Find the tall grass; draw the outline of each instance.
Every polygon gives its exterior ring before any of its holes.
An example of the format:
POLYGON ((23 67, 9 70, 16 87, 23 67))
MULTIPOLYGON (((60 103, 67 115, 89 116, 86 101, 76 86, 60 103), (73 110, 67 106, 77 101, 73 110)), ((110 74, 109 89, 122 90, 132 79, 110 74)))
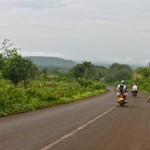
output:
POLYGON ((81 85, 77 82, 67 83, 69 82, 43 82, 35 81, 26 89, 20 86, 16 87, 8 81, 1 79, 0 80, 0 116, 7 116, 7 115, 16 113, 25 112, 41 108, 48 107, 53 105, 67 103, 78 100, 84 98, 100 94, 105 92, 106 91, 106 87, 104 83, 98 82, 92 82, 88 85, 86 87, 81 85))

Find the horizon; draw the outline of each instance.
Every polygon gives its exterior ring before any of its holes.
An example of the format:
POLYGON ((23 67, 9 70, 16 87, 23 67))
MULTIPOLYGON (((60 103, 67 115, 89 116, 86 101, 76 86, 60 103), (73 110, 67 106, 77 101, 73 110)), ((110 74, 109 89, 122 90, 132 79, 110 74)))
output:
POLYGON ((130 66, 133 67, 147 67, 148 66, 148 62, 147 64, 142 64, 140 63, 136 64, 138 63, 134 64, 135 63, 131 64, 126 62, 127 63, 121 62, 123 63, 118 62, 104 61, 96 61, 84 60, 80 60, 66 59, 61 57, 51 56, 37 56, 31 55, 33 56, 22 56, 25 57, 41 57, 45 58, 43 57, 50 58, 58 58, 66 60, 75 62, 76 63, 83 63, 85 61, 91 62, 92 64, 96 65, 109 66, 115 63, 121 64, 125 64, 130 66))

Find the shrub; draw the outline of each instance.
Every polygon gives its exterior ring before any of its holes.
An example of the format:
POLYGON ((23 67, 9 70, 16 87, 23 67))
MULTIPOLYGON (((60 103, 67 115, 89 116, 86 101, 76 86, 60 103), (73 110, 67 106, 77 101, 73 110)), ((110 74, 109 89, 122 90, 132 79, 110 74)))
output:
POLYGON ((26 93, 29 98, 38 98, 40 100, 49 100, 49 101, 58 99, 58 97, 52 93, 51 93, 45 88, 40 89, 42 88, 32 87, 27 89, 26 88, 26 93))

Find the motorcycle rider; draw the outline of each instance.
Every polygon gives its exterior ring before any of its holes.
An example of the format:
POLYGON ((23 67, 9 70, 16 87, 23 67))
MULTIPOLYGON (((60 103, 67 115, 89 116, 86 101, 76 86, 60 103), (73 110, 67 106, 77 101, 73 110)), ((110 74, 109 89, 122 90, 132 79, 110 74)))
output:
POLYGON ((135 90, 137 95, 138 91, 138 87, 135 83, 132 87, 132 94, 133 94, 135 90))
MULTIPOLYGON (((117 92, 118 98, 121 93, 127 98, 127 94, 128 90, 127 86, 125 85, 125 81, 123 80, 121 80, 121 85, 120 83, 117 87, 117 92)), ((127 100, 125 99, 126 104, 127 102, 127 100)))

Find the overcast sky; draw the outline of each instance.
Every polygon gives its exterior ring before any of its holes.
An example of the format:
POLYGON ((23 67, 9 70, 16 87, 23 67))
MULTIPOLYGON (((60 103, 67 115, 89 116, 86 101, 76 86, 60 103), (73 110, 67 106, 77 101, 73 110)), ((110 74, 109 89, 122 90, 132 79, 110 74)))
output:
POLYGON ((21 48, 20 53, 24 56, 30 55, 43 56, 54 56, 72 60, 95 61, 107 61, 123 63, 142 63, 146 65, 150 60, 150 0, 0 0, 0 38, 1 44, 6 39, 10 39, 16 48, 21 48))

